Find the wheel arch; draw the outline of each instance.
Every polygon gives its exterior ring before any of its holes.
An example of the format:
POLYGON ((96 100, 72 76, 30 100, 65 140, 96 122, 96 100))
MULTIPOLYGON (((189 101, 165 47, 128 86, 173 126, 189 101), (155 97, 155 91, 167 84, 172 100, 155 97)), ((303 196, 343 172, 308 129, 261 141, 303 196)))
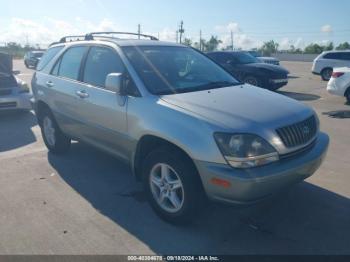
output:
POLYGON ((51 110, 47 103, 43 102, 45 101, 39 100, 37 103, 35 113, 36 111, 36 114, 39 125, 41 125, 41 123, 43 112, 47 110, 51 112, 51 110))
POLYGON ((141 180, 141 176, 142 172, 141 170, 143 161, 151 151, 155 149, 163 146, 167 146, 181 153, 193 166, 197 171, 198 172, 194 162, 190 156, 184 149, 172 142, 166 139, 153 135, 145 135, 140 138, 140 139, 137 144, 135 152, 133 159, 132 168, 135 175, 138 180, 141 180))

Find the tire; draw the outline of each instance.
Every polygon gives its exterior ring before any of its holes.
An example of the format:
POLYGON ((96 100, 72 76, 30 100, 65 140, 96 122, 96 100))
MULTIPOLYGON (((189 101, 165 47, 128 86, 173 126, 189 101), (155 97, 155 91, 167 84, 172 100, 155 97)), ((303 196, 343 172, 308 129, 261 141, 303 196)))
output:
POLYGON ((55 120, 53 115, 50 110, 46 109, 41 113, 40 118, 40 124, 42 136, 45 144, 49 151, 55 154, 62 154, 66 153, 69 149, 71 144, 71 139, 69 138, 65 135, 63 133, 59 128, 55 120))
POLYGON ((260 80, 256 77, 251 75, 248 75, 244 77, 243 80, 244 83, 259 87, 261 86, 260 80))
POLYGON ((142 170, 144 187, 149 201, 153 209, 157 215, 167 222, 174 224, 186 224, 192 221, 199 212, 205 201, 205 194, 197 171, 193 164, 183 153, 173 149, 172 147, 165 146, 151 152, 144 160, 142 170))
POLYGON ((27 69, 28 68, 29 68, 28 64, 29 63, 25 62, 24 63, 27 69))
POLYGON ((347 104, 350 104, 350 87, 349 87, 346 92, 345 95, 347 102, 347 104))
POLYGON ((333 72, 333 69, 331 68, 326 68, 322 70, 321 73, 321 77, 323 81, 329 81, 333 72))

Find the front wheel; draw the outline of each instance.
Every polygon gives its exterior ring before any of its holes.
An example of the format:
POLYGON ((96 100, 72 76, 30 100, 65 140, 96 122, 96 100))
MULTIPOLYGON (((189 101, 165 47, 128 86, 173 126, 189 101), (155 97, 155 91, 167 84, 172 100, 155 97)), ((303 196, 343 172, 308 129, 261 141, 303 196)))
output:
POLYGON ((159 216, 168 222, 175 224, 184 224, 190 222, 197 215, 199 210, 204 202, 205 197, 199 176, 193 164, 180 152, 169 147, 163 147, 150 153, 145 160, 143 166, 143 180, 145 189, 150 203, 152 207, 159 216))
POLYGON ((348 104, 350 104, 350 88, 348 88, 348 91, 347 91, 345 96, 348 104))
POLYGON ((258 78, 254 76, 249 76, 249 75, 245 77, 244 76, 243 82, 247 84, 249 84, 255 86, 260 86, 260 82, 258 78))
POLYGON ((49 110, 45 110, 42 114, 40 119, 42 136, 45 144, 49 150, 51 152, 57 154, 62 154, 68 151, 70 147, 71 143, 71 139, 66 136, 62 132, 59 128, 52 114, 49 110))

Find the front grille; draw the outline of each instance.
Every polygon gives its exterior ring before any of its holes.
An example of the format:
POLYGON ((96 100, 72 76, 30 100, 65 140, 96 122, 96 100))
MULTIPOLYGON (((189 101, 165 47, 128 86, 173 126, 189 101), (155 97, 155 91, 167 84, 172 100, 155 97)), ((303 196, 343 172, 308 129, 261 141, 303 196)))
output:
POLYGON ((3 102, 5 103, 0 103, 0 108, 13 108, 17 106, 17 103, 15 102, 3 102))
POLYGON ((291 148, 303 145, 308 143, 316 135, 317 129, 317 125, 316 121, 315 116, 313 116, 301 122, 295 124, 280 128, 276 130, 282 141, 286 147, 291 148))
POLYGON ((13 94, 12 93, 12 89, 0 89, 0 96, 5 96, 13 94))

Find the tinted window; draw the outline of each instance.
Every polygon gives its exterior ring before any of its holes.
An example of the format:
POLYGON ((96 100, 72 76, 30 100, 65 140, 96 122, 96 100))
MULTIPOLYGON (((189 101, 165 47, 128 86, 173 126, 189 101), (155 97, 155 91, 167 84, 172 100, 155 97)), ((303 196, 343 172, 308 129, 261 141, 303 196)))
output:
POLYGON ((54 47, 47 50, 40 61, 37 66, 37 70, 40 71, 45 67, 58 52, 62 50, 64 46, 60 46, 58 47, 54 47))
POLYGON ((81 62, 84 55, 88 48, 88 47, 83 46, 85 47, 73 47, 69 49, 66 51, 61 59, 58 76, 64 77, 75 80, 78 80, 79 76, 81 62))
POLYGON ((342 54, 342 58, 343 60, 347 60, 350 61, 350 52, 345 52, 343 53, 342 54))
POLYGON ((113 73, 124 73, 124 67, 121 60, 117 54, 111 49, 102 47, 92 47, 89 52, 86 62, 85 67, 83 81, 92 85, 100 87, 105 87, 105 80, 108 74, 113 73))
POLYGON ((37 58, 39 58, 43 56, 43 53, 34 53, 33 56, 37 58))
POLYGON ((259 60, 248 53, 246 52, 234 52, 233 54, 232 52, 232 57, 240 64, 246 64, 257 63, 261 62, 259 60))
POLYGON ((214 53, 212 54, 208 54, 208 56, 218 63, 221 64, 225 64, 229 61, 231 60, 229 54, 221 53, 214 53))
POLYGON ((333 53, 329 53, 324 56, 325 59, 329 59, 346 60, 350 60, 350 52, 337 52, 333 53))

